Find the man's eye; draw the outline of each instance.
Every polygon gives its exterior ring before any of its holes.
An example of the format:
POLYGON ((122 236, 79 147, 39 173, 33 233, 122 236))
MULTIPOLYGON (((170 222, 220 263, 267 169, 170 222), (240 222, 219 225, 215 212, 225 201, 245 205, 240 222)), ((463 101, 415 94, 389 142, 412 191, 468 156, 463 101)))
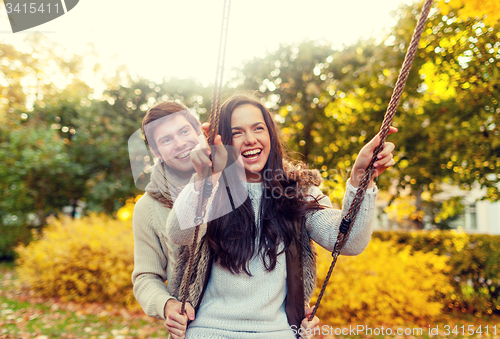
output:
POLYGON ((170 141, 170 139, 164 139, 162 142, 162 144, 168 144, 170 141))
POLYGON ((189 132, 189 130, 187 129, 183 130, 182 133, 183 135, 187 135, 189 132))

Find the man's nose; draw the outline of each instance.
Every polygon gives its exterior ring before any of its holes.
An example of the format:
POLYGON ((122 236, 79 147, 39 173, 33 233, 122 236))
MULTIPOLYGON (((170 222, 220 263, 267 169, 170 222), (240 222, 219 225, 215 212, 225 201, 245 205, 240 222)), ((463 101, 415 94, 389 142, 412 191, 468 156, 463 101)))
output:
POLYGON ((184 147, 186 145, 186 141, 182 138, 178 136, 175 136, 174 139, 175 144, 175 148, 179 149, 184 147))

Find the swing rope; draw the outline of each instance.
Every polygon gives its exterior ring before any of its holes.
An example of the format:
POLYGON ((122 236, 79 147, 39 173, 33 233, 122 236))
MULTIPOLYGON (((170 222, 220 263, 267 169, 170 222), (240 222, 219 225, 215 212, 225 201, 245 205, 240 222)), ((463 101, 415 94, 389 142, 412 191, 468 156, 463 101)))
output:
POLYGON ((209 144, 213 144, 214 139, 218 132, 221 102, 222 87, 222 83, 225 59, 225 55, 227 42, 229 15, 231 0, 225 0, 224 3, 222 24, 221 29, 219 49, 215 83, 214 84, 214 89, 211 107, 210 124, 210 129, 208 139, 209 144))
POLYGON ((404 89, 419 43, 432 4, 432 0, 426 0, 422 9, 421 14, 413 35, 409 46, 399 75, 393 92, 379 133, 381 141, 379 145, 375 148, 372 159, 366 170, 358 188, 356 194, 348 212, 344 217, 340 225, 338 237, 332 253, 333 259, 315 306, 308 320, 311 321, 314 317, 318 308, 335 265, 341 249, 346 242, 351 231, 365 194, 367 187, 370 182, 375 169, 373 165, 377 160, 377 156, 382 150, 404 89))
MULTIPOLYGON (((224 0, 222 25, 221 30, 215 81, 211 107, 210 123, 210 127, 208 135, 208 145, 212 145, 214 141, 215 137, 218 133, 218 129, 221 103, 222 85, 223 74, 228 31, 229 15, 231 0, 224 0)), ((188 265, 187 270, 184 275, 181 284, 184 288, 181 305, 181 309, 180 314, 184 314, 185 310, 185 305, 187 301, 190 281, 192 276, 193 264, 199 236, 199 228, 203 223, 203 219, 205 215, 205 209, 212 192, 213 186, 211 179, 212 168, 206 167, 203 170, 203 184, 202 191, 199 195, 196 214, 194 221, 196 226, 190 250, 188 265)), ((213 149, 212 158, 215 153, 215 149, 213 149)))

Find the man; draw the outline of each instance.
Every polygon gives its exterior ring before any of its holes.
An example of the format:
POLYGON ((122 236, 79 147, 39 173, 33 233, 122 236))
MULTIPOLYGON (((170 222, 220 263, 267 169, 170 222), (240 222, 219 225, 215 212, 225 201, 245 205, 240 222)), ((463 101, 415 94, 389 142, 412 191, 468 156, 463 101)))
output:
MULTIPOLYGON (((170 286, 164 285, 172 276, 178 250, 177 246, 167 240, 165 233, 165 223, 176 196, 182 188, 190 179, 194 171, 190 158, 190 152, 198 143, 198 137, 201 133, 200 123, 194 115, 182 104, 175 102, 162 102, 151 108, 147 113, 142 122, 142 129, 149 147, 158 159, 153 168, 150 182, 146 187, 146 194, 140 198, 134 209, 133 223, 134 237, 134 268, 132 279, 135 297, 147 315, 164 320, 172 339, 184 338, 184 333, 187 323, 187 317, 180 314, 180 302, 171 295, 170 286)), ((194 320, 194 310, 191 305, 186 304, 186 312, 189 319, 194 320)))

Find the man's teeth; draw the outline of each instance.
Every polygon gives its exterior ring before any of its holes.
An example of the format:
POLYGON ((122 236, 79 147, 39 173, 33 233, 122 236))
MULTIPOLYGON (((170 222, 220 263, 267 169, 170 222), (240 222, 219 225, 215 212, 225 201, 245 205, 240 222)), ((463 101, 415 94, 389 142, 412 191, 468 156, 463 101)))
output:
POLYGON ((262 151, 261 150, 255 149, 256 150, 247 151, 242 154, 247 157, 248 156, 250 156, 258 154, 262 151))
POLYGON ((178 156, 179 159, 183 159, 187 157, 188 155, 189 157, 190 151, 186 151, 186 152, 181 154, 181 155, 178 156))

